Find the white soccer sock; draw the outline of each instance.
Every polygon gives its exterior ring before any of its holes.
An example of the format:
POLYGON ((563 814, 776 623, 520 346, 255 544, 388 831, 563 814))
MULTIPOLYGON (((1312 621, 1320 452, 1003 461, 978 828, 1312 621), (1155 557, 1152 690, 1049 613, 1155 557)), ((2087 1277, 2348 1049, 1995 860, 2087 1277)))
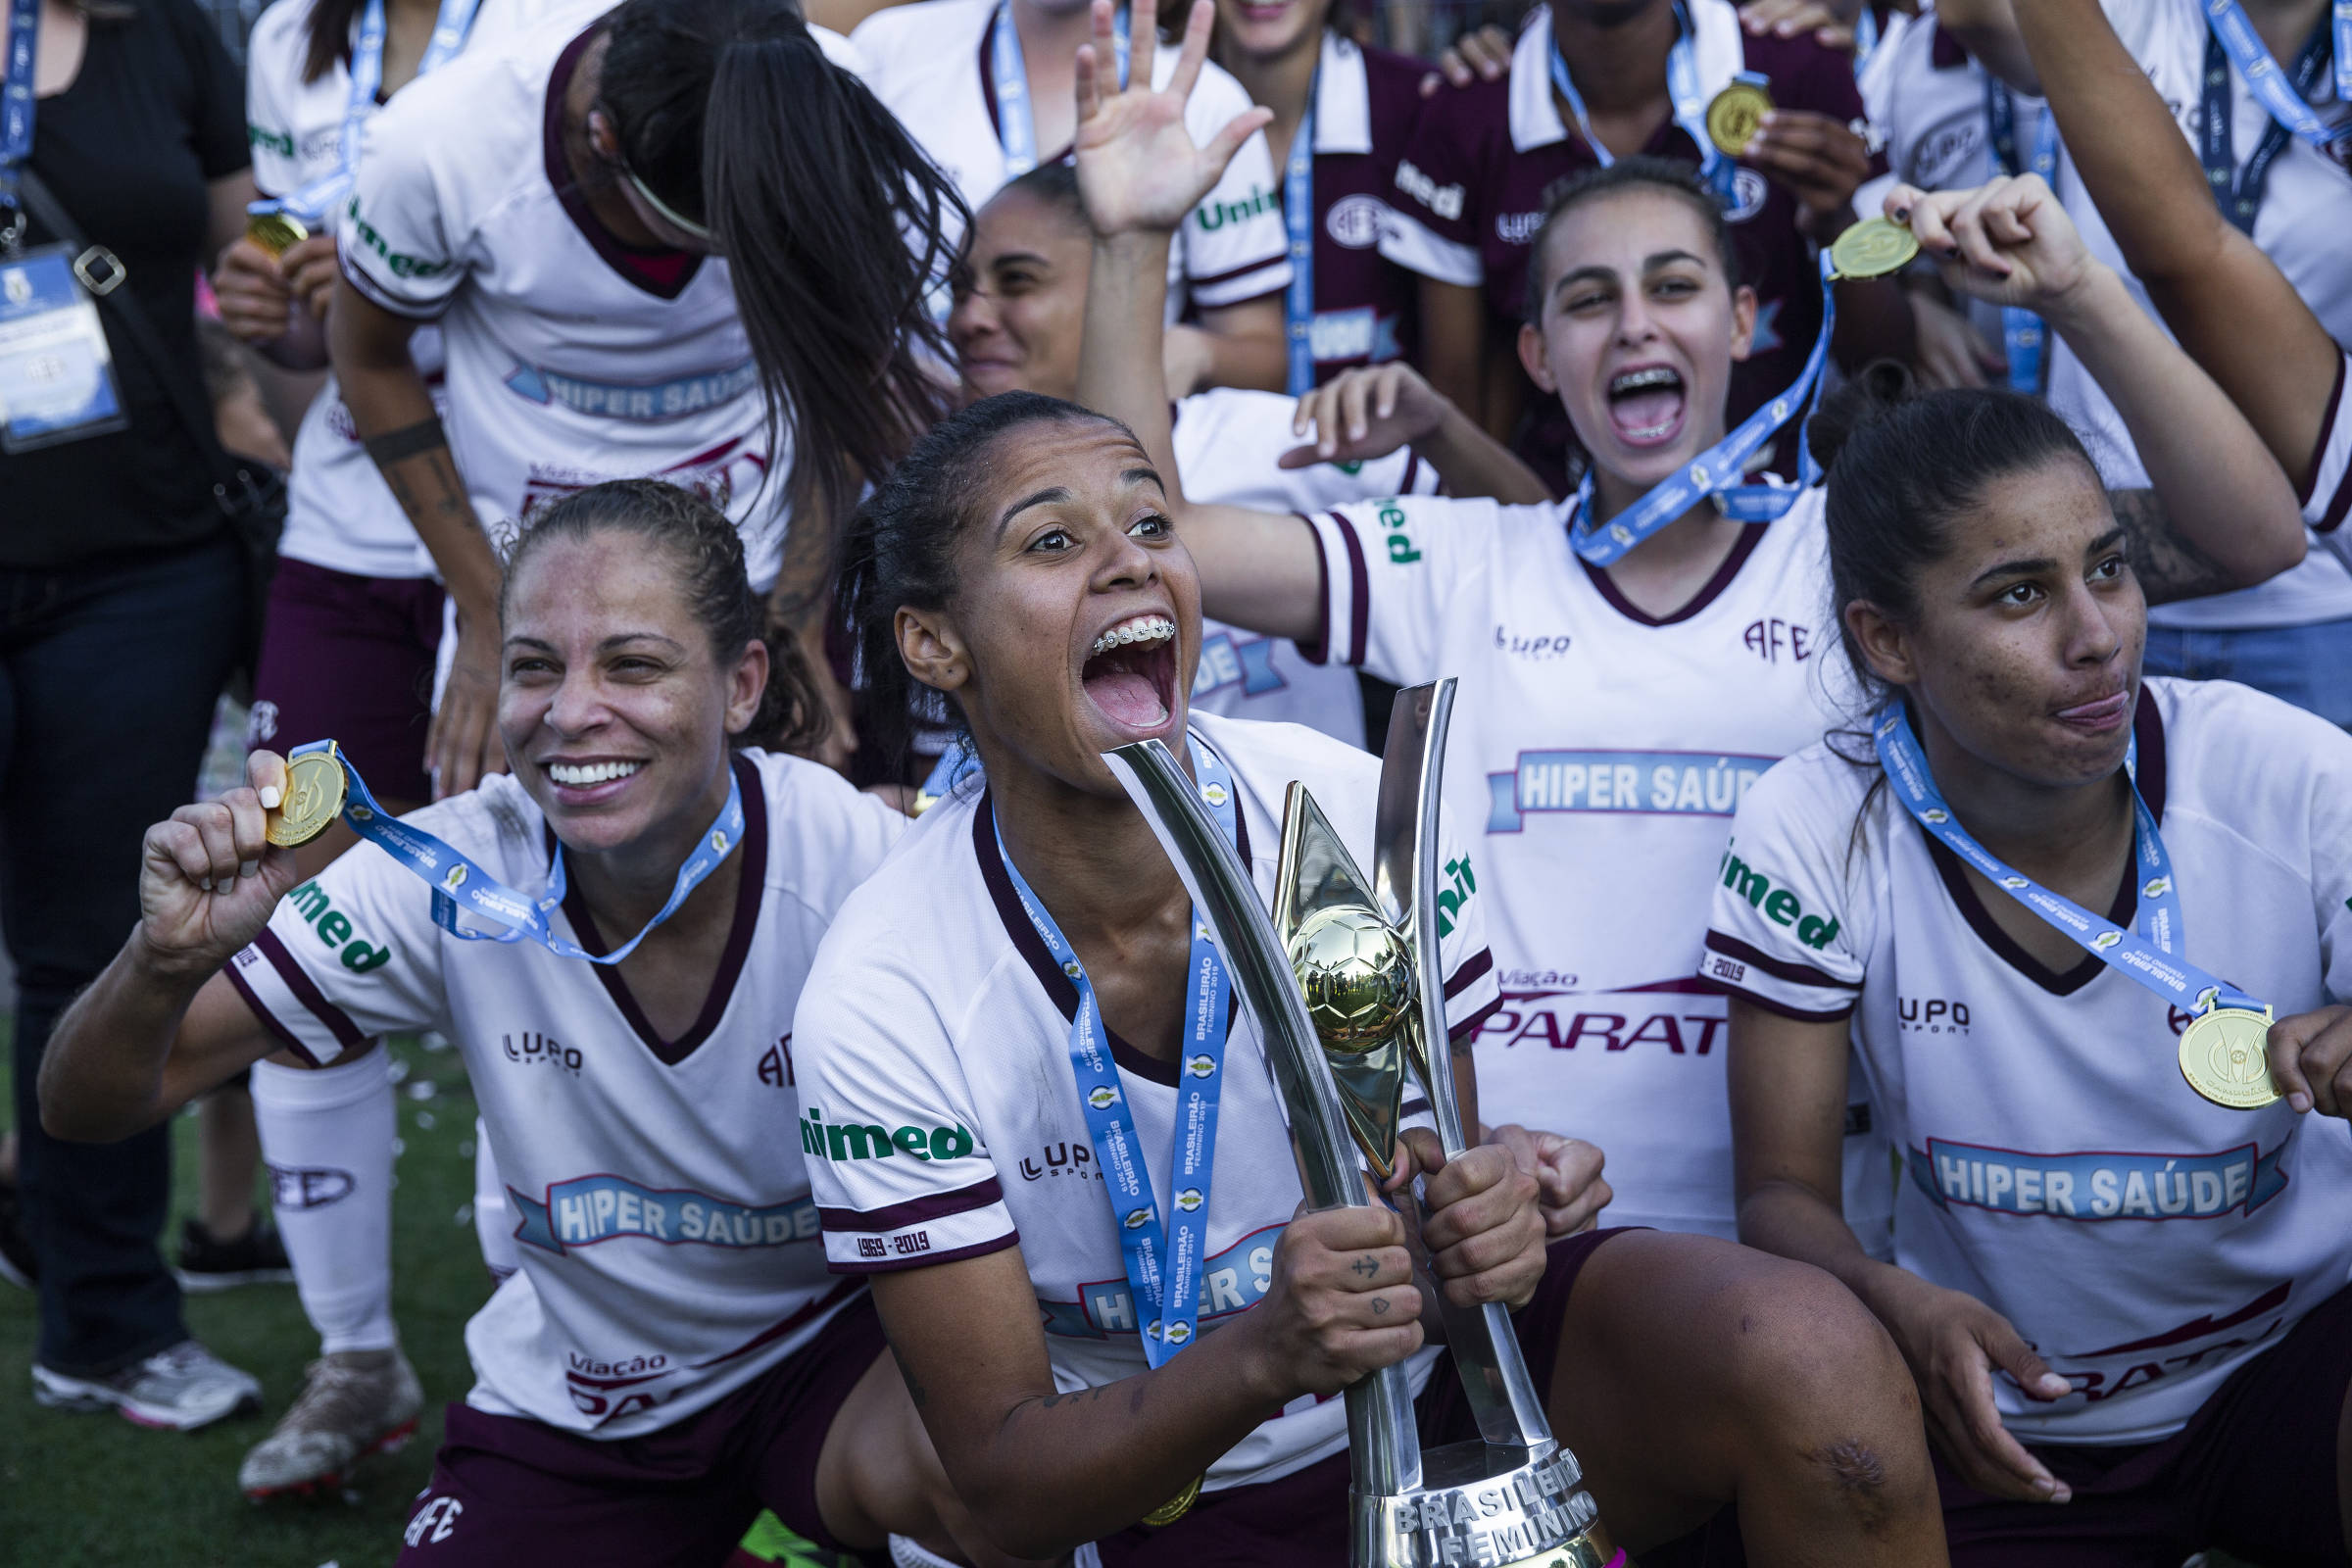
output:
POLYGON ((393 1348, 399 1343, 391 1312, 390 1207, 396 1110, 388 1052, 380 1045, 355 1061, 319 1069, 297 1069, 261 1060, 252 1069, 251 1090, 264 1158, 271 1176, 275 1217, 306 1314, 320 1336, 324 1353, 393 1348))

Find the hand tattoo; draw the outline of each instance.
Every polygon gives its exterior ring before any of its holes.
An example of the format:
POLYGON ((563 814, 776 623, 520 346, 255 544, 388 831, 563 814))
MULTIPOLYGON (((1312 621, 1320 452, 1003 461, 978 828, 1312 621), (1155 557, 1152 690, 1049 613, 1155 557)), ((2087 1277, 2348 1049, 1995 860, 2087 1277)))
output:
POLYGON ((1372 1256, 1365 1255, 1349 1266, 1351 1271, 1368 1280, 1378 1272, 1378 1264, 1372 1256))

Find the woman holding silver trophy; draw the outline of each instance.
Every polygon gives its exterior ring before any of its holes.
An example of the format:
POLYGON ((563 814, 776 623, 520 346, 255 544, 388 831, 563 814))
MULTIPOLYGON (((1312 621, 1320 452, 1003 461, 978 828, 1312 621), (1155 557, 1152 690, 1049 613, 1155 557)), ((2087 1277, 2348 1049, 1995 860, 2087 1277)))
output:
MULTIPOLYGON (((795 1023, 806 1152, 834 1268, 866 1276, 918 1409, 978 1527, 1004 1550, 1036 1558, 1083 1550, 1103 1562, 1344 1560, 1348 1537, 1347 1430, 1332 1395, 1398 1367, 1429 1443, 1479 1436, 1475 1398, 1427 1342, 1446 1310, 1508 1307, 1536 1386, 1607 1520, 1608 1539, 1644 1553, 1703 1528, 1730 1503, 1756 1561, 1942 1562, 1916 1404, 1890 1343, 1828 1279, 1703 1237, 1592 1231, 1597 1164, 1556 1139, 1482 1144, 1449 1156, 1425 1124, 1376 1153, 1392 1195, 1418 1181, 1420 1203, 1302 1208, 1294 1107, 1276 1094, 1266 1021, 1237 1004, 1225 951, 1103 752, 1164 742, 1265 904, 1292 858, 1282 794, 1301 782, 1319 802, 1341 859, 1372 864, 1381 769, 1361 754, 1304 730, 1187 714, 1200 632, 1199 585, 1151 457, 1121 424, 1054 400, 1011 394, 975 405, 933 430, 866 507, 846 568, 867 676, 885 689, 912 681, 954 699, 986 770, 931 810, 835 922, 795 1023)), ((1168 93, 1081 94, 1080 172, 1099 226, 1133 225, 1132 256, 1095 277, 1156 311, 1156 247, 1257 116, 1195 150, 1180 119, 1211 13, 1200 6, 1168 93)), ((1447 839, 1429 987, 1445 992, 1440 1028, 1459 1041, 1496 996, 1475 865, 1447 839)), ((1080 81, 1109 54, 1106 9, 1080 81)))

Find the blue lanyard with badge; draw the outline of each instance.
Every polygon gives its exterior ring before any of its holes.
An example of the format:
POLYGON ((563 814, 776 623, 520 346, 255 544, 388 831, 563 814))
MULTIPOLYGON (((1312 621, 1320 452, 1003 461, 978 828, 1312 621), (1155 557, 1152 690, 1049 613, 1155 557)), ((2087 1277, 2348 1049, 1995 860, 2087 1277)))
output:
MULTIPOLYGON (((2013 175, 2030 171, 2055 188, 2059 139, 2056 116, 2044 105, 2027 163, 2021 167, 2018 156, 2015 101, 2008 87, 1988 71, 1984 74, 1988 133, 1994 168, 1999 173, 2013 175)), ((2043 391, 2046 364, 2046 327, 2034 313, 2016 307, 2003 307, 2001 312, 2008 385, 2012 391, 2037 396, 2043 391)))
MULTIPOLYGON (((349 69, 349 90, 337 146, 336 168, 286 195, 248 204, 248 236, 274 257, 309 236, 350 190, 358 162, 364 122, 376 111, 387 32, 386 0, 368 0, 353 46, 349 69)), ((416 74, 420 78, 447 63, 463 49, 481 0, 441 0, 435 26, 416 74)))
POLYGON ((553 851, 548 888, 536 902, 515 891, 438 837, 400 820, 383 809, 335 742, 327 740, 297 747, 288 756, 284 800, 268 817, 268 841, 281 848, 297 848, 322 834, 338 817, 431 887, 434 923, 459 940, 510 943, 528 938, 559 956, 607 966, 621 961, 675 911, 743 840, 745 819, 739 781, 729 766, 729 793, 722 809, 680 865, 668 900, 640 932, 601 956, 555 933, 548 916, 565 898, 567 882, 561 843, 553 851), (461 927, 461 908, 494 925, 496 930, 476 931, 461 927))
POLYGON ((112 355, 95 303, 123 280, 124 270, 110 251, 95 245, 79 252, 69 242, 24 249, 26 220, 20 191, 20 171, 31 156, 36 119, 35 75, 40 0, 6 0, 5 62, 0 67, 0 450, 18 453, 123 429, 128 423, 113 371, 112 355))
POLYGON ((2352 104, 2352 0, 2333 0, 2330 16, 2322 19, 2288 72, 2281 71, 2236 0, 2205 0, 2208 32, 2203 67, 2199 153, 2216 199, 2231 223, 2250 236, 2263 199, 2269 169, 2293 135, 2325 154, 2352 136, 2352 119, 2329 128, 2304 96, 2320 78, 2324 62, 2332 51, 2338 100, 2352 104), (2271 121, 2241 173, 2235 167, 2230 68, 2232 64, 2271 121))
MULTIPOLYGON (((1002 0, 995 14, 992 49, 992 75, 1000 122, 1000 137, 1006 179, 1016 178, 1036 168, 1039 161, 1034 119, 1019 35, 1010 11, 1011 0, 1002 0)), ((1127 84, 1131 47, 1129 10, 1120 8, 1114 18, 1114 71, 1122 90, 1127 84)))
POLYGON ((1822 323, 1813 348, 1795 380, 1717 443, 1607 521, 1594 520, 1595 475, 1588 468, 1572 505, 1572 546, 1583 559, 1598 567, 1612 564, 1709 496, 1723 514, 1743 521, 1769 521, 1786 514, 1822 473, 1799 425, 1799 479, 1793 484, 1768 477, 1763 483, 1740 483, 1749 458, 1803 406, 1808 417, 1818 395, 1835 323, 1835 284, 1840 280, 1876 278, 1899 270, 1918 255, 1918 242, 1909 229, 1881 218, 1850 225, 1820 258, 1823 298, 1822 323))
MULTIPOLYGON (((1002 863, 1037 935, 1077 991, 1078 1003, 1068 1041, 1069 1057, 1116 1226, 1148 1365, 1156 1368, 1197 1339, 1218 1105, 1229 1022, 1230 978, 1198 908, 1193 909, 1187 1027, 1171 1151, 1172 1200, 1163 1222, 1093 986, 1074 951, 1005 851, 1000 826, 996 839, 1002 863)), ((1196 734, 1188 738, 1198 766, 1199 790, 1228 840, 1235 840, 1237 804, 1227 766, 1196 734)))
POLYGON ((1312 330, 1314 318, 1313 231, 1315 218, 1313 188, 1313 144, 1316 97, 1320 81, 1319 71, 1310 81, 1306 107, 1294 133, 1286 162, 1283 199, 1291 278, 1285 298, 1286 343, 1288 358, 1287 390, 1292 397, 1303 397, 1316 383, 1312 330))
POLYGON ((2274 1015, 2268 1005, 2174 955, 2186 939, 2179 892, 2158 823, 2136 788, 2136 741, 2128 749, 2125 766, 2134 808, 2134 874, 2138 878, 2136 930, 2127 930, 2033 881, 1990 854, 1956 820, 1936 785, 1925 755, 1899 701, 1883 712, 1874 725, 1874 742, 1886 781, 1896 797, 1930 836, 2084 951, 2191 1016, 2179 1045, 2179 1063, 2184 1079, 2201 1097, 2229 1108, 2257 1109, 2280 1098, 2269 1075, 2265 1039, 2274 1015))
MULTIPOLYGON (((1701 176, 1727 209, 1737 204, 1736 151, 1746 143, 1747 135, 1725 136, 1715 121, 1725 113, 1718 105, 1739 105, 1730 117, 1752 134, 1755 117, 1773 106, 1763 87, 1767 77, 1752 72, 1739 72, 1713 105, 1702 94, 1695 59, 1694 29, 1682 0, 1675 0, 1673 9, 1678 27, 1677 41, 1669 48, 1667 78, 1673 120, 1699 150, 1701 176)), ((1548 46, 1551 82, 1572 114, 1583 140, 1600 166, 1609 168, 1616 160, 1592 133, 1583 99, 1574 84, 1555 35, 1548 46)))

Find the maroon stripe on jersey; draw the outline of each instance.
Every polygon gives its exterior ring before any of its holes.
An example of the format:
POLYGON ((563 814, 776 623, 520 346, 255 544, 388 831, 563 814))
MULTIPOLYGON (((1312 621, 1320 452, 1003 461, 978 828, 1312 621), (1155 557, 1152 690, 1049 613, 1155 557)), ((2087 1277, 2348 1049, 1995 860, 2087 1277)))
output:
MULTIPOLYGON (((1193 289, 1207 288, 1235 280, 1279 265, 1285 259, 1282 255, 1259 259, 1221 272, 1199 276, 1188 276, 1184 281, 1193 289)), ((1268 293, 1281 292, 1278 288, 1269 290, 1268 293)))
MULTIPOLYGON (((2063 973, 2052 970, 2028 952, 1995 921, 1967 879, 1962 862, 1952 852, 1923 830, 1922 835, 1948 896, 1980 940, 2006 963, 2046 992, 2060 996, 2071 995, 2106 971, 2107 965, 2102 957, 2091 954, 2063 973)), ((2138 891, 2134 863, 2126 863, 2120 887, 2106 914, 2111 922, 2126 929, 2133 928, 2138 891)), ((2150 757, 2143 744, 2139 764, 2140 783, 2152 813, 2157 810, 2156 800, 2146 795, 2150 757)))
POLYGON ((543 155, 546 174, 565 215, 601 260, 629 284, 663 300, 676 300, 699 271, 703 257, 667 246, 648 248, 624 244, 594 215, 573 176, 564 147, 564 107, 568 87, 580 59, 608 24, 601 18, 567 43, 550 73, 543 118, 543 155))
POLYGON ((1342 514, 1334 512, 1328 514, 1340 530, 1348 559, 1350 589, 1350 615, 1348 651, 1342 661, 1351 666, 1360 666, 1365 660, 1368 631, 1368 570, 1361 541, 1349 520, 1342 514))
POLYGON ((1473 1035, 1483 1028, 1486 1021, 1502 1006, 1502 998, 1498 995, 1469 1016, 1448 1025, 1448 1041, 1458 1041, 1473 1035))
MULTIPOLYGON (((1706 950, 1721 954, 1790 983, 1851 992, 1861 990, 1858 984, 1844 981, 1812 966, 1776 957, 1737 938, 1710 929, 1703 944, 1706 950)), ((1711 990, 1721 982, 1703 979, 1696 983, 1703 990, 1711 990)))
POLYGON ((1312 638, 1294 643, 1300 657, 1310 663, 1320 666, 1327 662, 1330 655, 1330 596, 1331 573, 1322 534, 1303 514, 1293 513, 1294 516, 1306 523, 1316 548, 1317 579, 1315 602, 1318 608, 1318 626, 1312 638))
POLYGON ((929 1195, 873 1210, 820 1206, 817 1211, 822 1229, 841 1234, 880 1234, 983 1208, 1003 1200, 1003 1190, 997 1177, 991 1176, 960 1189, 929 1195))
POLYGON ((314 1067, 324 1065, 293 1032, 281 1022, 238 972, 238 963, 233 959, 223 972, 235 990, 241 995, 260 1022, 284 1045, 314 1067))
POLYGON ((1494 967, 1494 959, 1491 948, 1482 950, 1463 962, 1446 982, 1443 989, 1445 999, 1449 1001, 1492 971, 1494 967))
POLYGON ((1407 462, 1399 487, 1399 494, 1412 494, 1421 461, 1418 451, 1406 448, 1407 462))
POLYGON ((860 1288, 853 1281, 844 1280, 820 1298, 807 1303, 737 1348, 709 1360, 693 1364, 695 1370, 707 1369, 736 1359, 788 1335, 848 1299, 860 1288))
POLYGON ((264 928, 252 945, 270 964, 297 1000, 331 1032, 348 1053, 365 1049, 370 1038, 337 1005, 327 999, 288 952, 273 931, 264 928))
MULTIPOLYGON (((665 1065, 676 1066, 708 1040, 724 1015, 748 956, 764 894, 768 860, 765 787, 757 766, 737 753, 730 760, 741 794, 745 819, 743 842, 737 848, 741 869, 735 908, 727 941, 703 1006, 692 1026, 674 1042, 665 1042, 641 1008, 616 965, 598 964, 590 966, 619 1012, 653 1054, 665 1065)), ((563 909, 581 948, 601 957, 611 950, 596 925, 576 880, 567 885, 563 909)))
POLYGON ((406 319, 427 321, 438 319, 445 308, 444 302, 436 301, 428 305, 420 305, 405 301, 386 293, 376 281, 368 277, 338 253, 338 269, 341 275, 373 304, 406 319))
MULTIPOLYGON (((2334 378, 2319 426, 2319 432, 2298 496, 2299 506, 2307 512, 2315 500, 2321 466, 2327 454, 2342 403, 2346 382, 2347 367, 2352 365, 2352 356, 2339 351, 2334 378)), ((2347 470, 2345 484, 2352 487, 2352 470, 2347 470)))
POLYGON ((2151 814, 2161 827, 2167 795, 2168 767, 2165 732, 2160 710, 2155 700, 2143 682, 2136 701, 2133 726, 2137 752, 2135 784, 2151 814))
POLYGON ((1018 1246, 1019 1238, 1017 1232, 985 1242, 942 1251, 923 1251, 902 1258, 879 1260, 839 1261, 828 1258, 827 1267, 832 1273, 856 1276, 929 1267, 989 1254, 1018 1246))
MULTIPOLYGON (((1580 555, 1574 557, 1603 600, 1624 616, 1643 626, 1658 627, 1679 623, 1696 616, 1727 590, 1750 556, 1761 543, 1770 522, 1749 523, 1735 542, 1734 548, 1708 581, 1682 607, 1663 616, 1652 616, 1625 598, 1604 569, 1596 567, 1580 555)), ((1565 527, 1572 532, 1576 522, 1573 512, 1565 527)))

